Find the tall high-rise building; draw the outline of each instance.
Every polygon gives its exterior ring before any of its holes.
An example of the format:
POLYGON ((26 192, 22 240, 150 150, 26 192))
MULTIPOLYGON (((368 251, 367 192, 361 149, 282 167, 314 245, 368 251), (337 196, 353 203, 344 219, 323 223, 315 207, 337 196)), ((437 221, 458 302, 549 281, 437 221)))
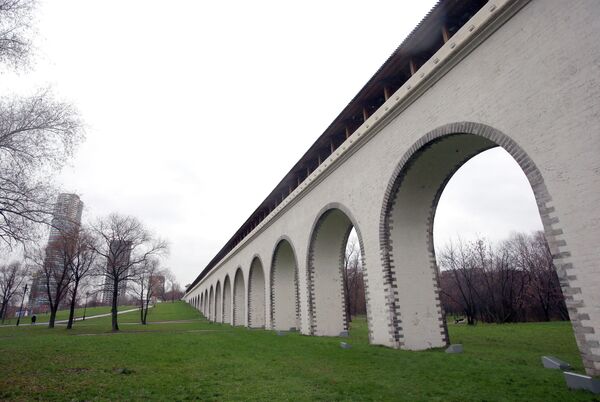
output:
POLYGON ((126 294, 127 288, 127 282, 126 278, 128 274, 128 270, 127 268, 130 262, 131 252, 131 242, 122 240, 114 240, 110 242, 110 253, 111 257, 107 261, 107 265, 102 299, 103 303, 111 303, 114 291, 114 276, 118 275, 119 282, 118 297, 122 300, 126 294))
MULTIPOLYGON (((59 240, 62 233, 80 225, 83 208, 83 203, 78 195, 66 193, 60 193, 55 204, 53 214, 46 252, 45 264, 51 268, 56 267, 61 263, 61 251, 58 245, 59 240)), ((31 287, 30 302, 32 308, 38 309, 49 304, 44 273, 40 271, 33 274, 33 279, 31 287)))
POLYGON ((77 194, 60 193, 54 208, 49 237, 49 244, 58 240, 63 232, 80 225, 83 208, 83 203, 77 194))

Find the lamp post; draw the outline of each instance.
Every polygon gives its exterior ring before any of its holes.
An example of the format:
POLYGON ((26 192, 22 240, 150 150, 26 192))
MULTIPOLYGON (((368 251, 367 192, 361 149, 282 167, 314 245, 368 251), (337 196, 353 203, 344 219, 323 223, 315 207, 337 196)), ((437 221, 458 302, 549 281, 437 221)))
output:
POLYGON ((86 292, 86 298, 84 307, 84 311, 82 320, 84 321, 86 317, 86 312, 87 304, 89 293, 90 292, 86 292))
POLYGON ((28 284, 26 284, 24 290, 24 291, 20 308, 18 314, 18 318, 16 324, 16 326, 19 326, 23 307, 24 301, 25 296, 28 289, 28 284))

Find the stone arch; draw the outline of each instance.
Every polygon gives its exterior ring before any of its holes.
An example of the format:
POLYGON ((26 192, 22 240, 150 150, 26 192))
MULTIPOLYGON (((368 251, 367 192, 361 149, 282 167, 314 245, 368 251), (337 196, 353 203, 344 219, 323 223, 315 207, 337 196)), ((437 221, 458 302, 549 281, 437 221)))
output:
POLYGON ((214 321, 214 304, 215 306, 214 297, 214 290, 212 284, 210 287, 209 293, 208 314, 208 318, 210 321, 214 321))
POLYGON ((218 280, 215 289, 215 301, 214 306, 215 316, 214 321, 217 322, 221 323, 222 321, 222 299, 221 282, 219 281, 218 280))
POLYGON ((299 329, 301 324, 300 319, 298 280, 298 267, 295 249, 290 239, 286 236, 282 236, 276 243, 273 253, 270 275, 271 323, 272 329, 282 330, 299 329))
MULTIPOLYGON (((398 347, 415 350, 444 346, 449 342, 445 318, 439 298, 438 272, 433 241, 433 223, 438 202, 447 183, 457 170, 471 158, 486 150, 499 146, 503 148, 513 157, 523 170, 532 188, 542 220, 546 236, 553 253, 559 257, 554 259, 562 283, 567 279, 556 245, 567 246, 563 241, 559 242, 555 235, 562 233, 558 226, 558 218, 549 216, 554 210, 548 204, 551 200, 541 174, 533 161, 513 140, 498 130, 480 123, 461 122, 448 124, 431 131, 418 140, 403 156, 395 169, 386 189, 380 220, 380 242, 386 302, 390 307, 389 333, 391 343, 398 347)), ((563 293, 569 294, 563 284, 563 293)), ((573 324, 577 330, 576 315, 573 324)))
POLYGON ((226 275, 224 280, 223 291, 223 299, 222 303, 223 313, 223 320, 222 322, 233 325, 232 316, 232 296, 231 281, 229 275, 226 275))
POLYGON ((308 274, 310 335, 337 336, 348 330, 345 289, 343 276, 345 249, 349 235, 354 226, 357 233, 360 245, 367 304, 367 318, 369 325, 369 336, 371 340, 370 308, 369 303, 364 249, 361 231, 352 215, 347 208, 338 203, 330 203, 319 212, 311 230, 309 249, 307 259, 308 274))
POLYGON ((248 326, 252 328, 265 328, 266 310, 266 294, 265 277, 263 265, 259 256, 254 256, 254 257, 250 266, 248 288, 248 326))
POLYGON ((236 272, 234 277, 233 290, 233 326, 245 326, 246 307, 245 296, 245 282, 242 270, 241 268, 238 268, 236 272))

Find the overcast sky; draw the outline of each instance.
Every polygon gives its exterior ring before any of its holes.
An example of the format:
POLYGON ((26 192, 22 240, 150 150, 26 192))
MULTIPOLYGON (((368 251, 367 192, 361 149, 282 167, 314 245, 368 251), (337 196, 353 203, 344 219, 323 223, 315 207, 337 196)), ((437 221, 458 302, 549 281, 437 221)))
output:
MULTIPOLYGON (((59 97, 75 103, 87 124, 87 139, 58 179, 65 191, 79 193, 85 204, 84 221, 114 211, 135 215, 171 243, 171 255, 166 262, 182 284, 190 283, 215 254, 430 9, 436 1, 304 1, 295 3, 276 1, 114 1, 42 0, 37 15, 36 60, 30 71, 16 75, 6 72, 1 75, 3 91, 26 92, 49 85, 59 97)), ((436 246, 458 236, 468 239, 480 234, 496 241, 514 231, 529 231, 542 227, 530 187, 516 163, 503 150, 492 150, 477 156, 457 173, 442 196, 435 224, 436 246)))

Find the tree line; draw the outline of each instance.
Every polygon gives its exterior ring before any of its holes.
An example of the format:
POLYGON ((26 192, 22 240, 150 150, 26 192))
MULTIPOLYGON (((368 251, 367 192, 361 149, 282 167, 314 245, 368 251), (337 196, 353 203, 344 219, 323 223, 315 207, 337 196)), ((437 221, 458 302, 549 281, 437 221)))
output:
POLYGON ((478 322, 499 323, 533 321, 568 320, 569 317, 556 270, 553 264, 552 254, 543 232, 539 231, 531 234, 517 233, 495 246, 482 238, 467 242, 450 243, 437 255, 440 272, 441 301, 446 314, 464 316, 469 325, 478 322))
POLYGON ((0 319, 3 323, 9 310, 15 311, 17 305, 25 296, 25 287, 34 277, 43 287, 42 294, 47 301, 50 315, 48 326, 53 329, 58 309, 67 305, 69 312, 67 330, 73 327, 75 308, 81 304, 82 293, 96 299, 99 294, 110 294, 112 329, 118 331, 118 308, 121 294, 128 292, 140 309, 140 322, 146 325, 148 310, 152 301, 157 299, 173 301, 181 297, 182 292, 172 273, 161 265, 161 260, 168 252, 168 243, 152 234, 137 218, 113 213, 88 225, 81 225, 76 222, 59 230, 59 234, 45 244, 29 244, 22 259, 0 265, 0 319), (168 280, 172 288, 167 292, 164 285, 168 280))
MULTIPOLYGON (((482 238, 467 242, 459 241, 450 243, 436 253, 439 275, 440 297, 443 308, 447 316, 456 318, 459 323, 463 320, 472 325, 478 322, 499 323, 534 321, 568 320, 569 317, 557 273, 553 264, 552 254, 543 232, 539 231, 531 234, 517 233, 496 245, 482 238)), ((351 235, 346 246, 344 272, 347 317, 366 314, 365 289, 360 249, 356 235, 351 235)))
POLYGON ((58 230, 59 234, 45 245, 32 247, 25 255, 23 275, 37 274, 43 285, 50 312, 49 327, 53 328, 58 309, 66 303, 69 307, 68 330, 73 326, 74 310, 81 295, 79 291, 84 284, 87 295, 92 294, 95 299, 98 294, 110 296, 112 327, 113 331, 118 331, 118 307, 121 300, 119 296, 127 292, 134 296, 141 310, 141 322, 145 324, 150 301, 165 294, 156 294, 159 288, 154 285, 157 279, 170 280, 173 285, 177 286, 169 270, 161 266, 161 258, 167 254, 168 246, 167 242, 153 235, 137 218, 113 213, 89 225, 80 225, 76 222, 58 230))

